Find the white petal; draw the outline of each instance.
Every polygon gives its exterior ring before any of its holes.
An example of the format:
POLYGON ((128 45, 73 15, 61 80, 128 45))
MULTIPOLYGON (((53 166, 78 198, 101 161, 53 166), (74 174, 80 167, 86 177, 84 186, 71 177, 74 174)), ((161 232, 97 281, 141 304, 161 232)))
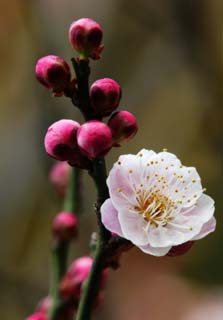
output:
POLYGON ((118 218, 118 212, 114 207, 110 198, 109 198, 102 204, 101 209, 101 214, 102 222, 106 228, 107 229, 112 232, 113 232, 120 236, 124 236, 123 235, 120 224, 118 218))
POLYGON ((156 155, 157 155, 156 152, 152 151, 154 150, 141 149, 137 154, 137 156, 141 156, 141 154, 144 159, 144 157, 148 158, 151 158, 156 155))
POLYGON ((170 164, 172 163, 176 165, 180 165, 181 163, 180 161, 175 154, 169 152, 163 151, 164 152, 159 152, 157 156, 158 156, 158 159, 164 159, 164 162, 166 162, 170 164))
POLYGON ((170 246, 168 247, 153 247, 148 244, 149 245, 143 246, 139 246, 139 250, 140 249, 145 253, 150 254, 154 256, 164 256, 168 253, 171 248, 170 246))
POLYGON ((182 213, 185 215, 183 216, 192 217, 198 217, 202 225, 208 221, 213 216, 215 208, 214 205, 214 200, 209 196, 203 193, 199 199, 198 198, 197 205, 192 207, 192 210, 191 210, 186 213, 182 213))
POLYGON ((184 233, 180 230, 176 228, 174 228, 170 226, 166 227, 156 227, 150 228, 149 233, 149 243, 154 247, 165 247, 177 245, 182 243, 185 242, 185 238, 184 233))
POLYGON ((195 204, 197 200, 201 195, 203 191, 202 190, 201 180, 199 175, 197 171, 194 167, 183 167, 181 173, 183 177, 181 180, 183 183, 180 184, 179 189, 179 193, 182 193, 180 194, 185 196, 181 199, 184 207, 189 207, 193 204, 195 204))
POLYGON ((148 243, 148 234, 145 230, 147 223, 142 217, 142 216, 137 213, 133 213, 126 210, 126 211, 123 210, 118 213, 119 220, 124 237, 133 242, 136 246, 149 244, 148 243))
POLYGON ((213 216, 209 221, 204 224, 199 234, 195 236, 192 240, 198 240, 205 237, 205 236, 214 231, 215 231, 216 225, 216 220, 213 216))
POLYGON ((113 203, 117 210, 134 203, 134 205, 136 200, 135 197, 136 193, 134 187, 140 183, 139 157, 135 155, 127 155, 119 157, 118 163, 117 161, 111 170, 107 180, 107 184, 109 189, 110 196, 113 203))

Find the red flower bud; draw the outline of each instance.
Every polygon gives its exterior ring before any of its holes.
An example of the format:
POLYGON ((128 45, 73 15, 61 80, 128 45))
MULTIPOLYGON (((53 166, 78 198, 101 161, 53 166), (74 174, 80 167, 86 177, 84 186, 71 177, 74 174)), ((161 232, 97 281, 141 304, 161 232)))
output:
POLYGON ((103 45, 101 45, 102 37, 103 35, 101 26, 98 23, 91 19, 87 18, 82 18, 72 23, 69 29, 69 40, 74 49, 78 51, 80 53, 80 57, 85 59, 89 57, 90 57, 95 60, 100 58, 100 54, 103 49, 103 45))
POLYGON ((59 213, 58 213, 53 220, 52 231, 54 238, 59 242, 69 241, 75 237, 77 235, 78 223, 77 217, 72 213, 70 212, 64 211, 59 213))
POLYGON ((96 81, 93 83, 90 89, 90 96, 93 108, 94 108, 97 115, 103 116, 107 116, 117 108, 119 104, 121 96, 121 88, 117 82, 109 78, 105 78, 96 81))
POLYGON ((119 146, 125 141, 127 141, 131 139, 136 133, 138 129, 138 125, 135 116, 131 113, 127 111, 118 111, 112 115, 108 122, 108 126, 109 126, 112 132, 113 142, 114 142, 114 146, 119 146))
MULTIPOLYGON (((82 286, 87 278, 91 269, 93 261, 91 257, 89 256, 84 256, 75 260, 71 265, 68 271, 61 281, 60 289, 60 293, 63 298, 66 299, 72 300, 77 303, 78 303, 80 298, 82 286)), ((100 287, 101 291, 105 287, 107 279, 107 270, 105 269, 102 274, 100 287)))
POLYGON ((81 126, 78 130, 77 135, 77 142, 82 151, 90 158, 96 158, 104 155, 111 149, 112 145, 112 134, 110 128, 104 123, 100 121, 94 120, 87 122, 81 126))
POLYGON ((31 315, 27 318, 25 319, 28 320, 48 320, 48 319, 43 313, 37 312, 31 315))
POLYGON ((47 153, 52 157, 62 161, 71 159, 80 152, 79 152, 76 141, 76 137, 77 131, 80 126, 78 122, 71 120, 64 119, 66 120, 60 120, 54 123, 49 127, 44 140, 45 148, 47 153))
POLYGON ((58 194, 59 195, 63 197, 65 196, 69 182, 70 175, 71 171, 71 166, 65 161, 57 161, 52 167, 50 171, 49 178, 53 186, 58 194))
POLYGON ((180 245, 174 246, 173 246, 167 254, 169 256, 173 257, 182 255, 186 253, 190 250, 194 243, 194 241, 189 241, 187 242, 186 242, 180 245))
POLYGON ((38 304, 36 308, 36 312, 39 313, 43 313, 41 314, 47 315, 52 305, 52 300, 50 296, 47 296, 43 298, 38 304))
POLYGON ((89 256, 84 256, 77 259, 72 263, 67 272, 63 278, 61 282, 60 289, 60 293, 63 298, 70 299, 74 299, 76 302, 79 301, 80 296, 81 292, 81 287, 84 281, 86 280, 91 269, 92 263, 92 258, 89 256))
POLYGON ((69 66, 66 61, 62 58, 57 56, 51 55, 40 58, 37 62, 35 69, 36 76, 40 83, 42 84, 49 89, 52 89, 54 93, 59 94, 57 95, 63 94, 64 90, 69 87, 71 78, 71 75, 69 66))

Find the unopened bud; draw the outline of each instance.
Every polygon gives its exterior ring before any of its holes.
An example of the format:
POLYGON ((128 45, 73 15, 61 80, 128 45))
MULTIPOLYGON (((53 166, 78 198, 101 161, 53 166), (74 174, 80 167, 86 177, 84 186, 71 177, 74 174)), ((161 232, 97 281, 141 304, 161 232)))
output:
POLYGON ((189 241, 187 242, 186 242, 180 245, 174 246, 173 246, 167 254, 169 256, 173 257, 182 255, 186 253, 190 250, 194 243, 194 241, 189 241))
POLYGON ((78 130, 77 135, 77 141, 78 145, 85 154, 91 159, 103 156, 111 149, 112 145, 112 134, 110 128, 104 123, 100 121, 94 120, 87 122, 81 126, 78 130))
POLYGON ((38 304, 36 308, 36 312, 41 313, 45 315, 47 315, 52 305, 52 300, 50 296, 46 296, 48 297, 45 297, 41 300, 40 301, 38 304))
POLYGON ((136 133, 138 129, 138 125, 135 116, 131 113, 127 111, 118 111, 112 115, 108 122, 108 126, 109 126, 112 132, 113 142, 114 142, 114 146, 119 146, 125 141, 127 141, 131 139, 136 133))
POLYGON ((72 120, 64 119, 58 121, 54 123, 49 127, 44 140, 45 148, 47 153, 52 157, 62 161, 72 159, 76 154, 80 153, 77 146, 76 137, 77 131, 80 126, 78 122, 72 120))
POLYGON ((28 320, 48 320, 48 318, 44 314, 40 312, 37 312, 31 315, 27 318, 25 319, 28 320))
POLYGON ((57 161, 52 167, 50 171, 49 178, 52 184, 58 195, 64 197, 66 193, 68 187, 69 181, 70 176, 72 168, 71 167, 66 161, 57 161))
POLYGON ((60 288, 60 292, 62 297, 68 299, 73 299, 76 301, 78 301, 80 297, 82 284, 87 278, 91 269, 92 265, 92 258, 89 256, 84 256, 77 259, 72 263, 67 272, 63 278, 61 282, 60 288))
POLYGON ((71 44, 75 50, 80 53, 80 57, 85 59, 89 57, 95 60, 100 58, 100 54, 103 49, 103 45, 101 45, 102 38, 103 34, 101 26, 93 20, 88 18, 82 18, 72 23, 69 29, 69 40, 71 44))
POLYGON ((90 96, 91 102, 96 114, 100 116, 107 116, 111 114, 118 106, 121 98, 121 88, 117 82, 112 79, 108 78, 104 78, 96 81, 93 83, 90 89, 90 96))
POLYGON ((77 234, 78 226, 78 222, 77 218, 73 213, 65 211, 58 213, 55 217, 53 221, 52 230, 53 235, 55 240, 60 243, 63 242, 72 240, 77 234))
POLYGON ((57 56, 51 55, 40 58, 37 62, 35 69, 36 76, 40 83, 44 85, 46 87, 51 90, 53 90, 54 93, 59 95, 63 94, 64 90, 69 87, 71 79, 71 75, 69 66, 66 61, 62 58, 57 56))

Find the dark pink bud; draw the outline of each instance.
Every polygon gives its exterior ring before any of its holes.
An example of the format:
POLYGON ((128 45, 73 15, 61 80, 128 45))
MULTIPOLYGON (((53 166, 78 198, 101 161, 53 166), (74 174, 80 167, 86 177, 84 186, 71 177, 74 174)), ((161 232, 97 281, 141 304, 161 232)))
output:
POLYGON ((91 19, 87 18, 82 18, 72 23, 69 29, 69 40, 74 49, 78 51, 80 54, 80 58, 86 59, 86 58, 90 57, 93 59, 98 59, 100 58, 100 54, 103 48, 103 45, 101 45, 102 37, 103 35, 101 26, 98 23, 91 19))
POLYGON ((109 126, 112 132, 113 142, 114 142, 114 146, 119 146, 125 141, 127 141, 131 139, 136 133, 138 129, 138 125, 135 116, 131 113, 127 111, 118 111, 112 115, 108 122, 108 126, 109 126))
POLYGON ((37 312, 31 315, 27 318, 25 319, 28 320, 48 320, 48 319, 44 314, 40 312, 37 312))
POLYGON ((194 243, 194 241, 189 241, 187 242, 186 242, 182 244, 177 246, 173 246, 170 250, 167 255, 173 257, 182 255, 186 253, 190 250, 194 243))
POLYGON ((77 135, 77 142, 82 151, 91 159, 99 157, 104 155, 111 149, 112 145, 112 134, 110 128, 104 123, 100 121, 94 120, 87 122, 81 126, 78 130, 77 135))
POLYGON ((78 226, 78 222, 77 218, 73 213, 65 211, 58 213, 53 220, 52 231, 54 238, 59 242, 69 241, 74 238, 77 234, 78 226))
POLYGON ((91 269, 92 263, 93 262, 91 257, 89 256, 84 256, 75 260, 71 265, 66 274, 63 278, 61 282, 60 288, 60 292, 62 297, 68 299, 74 299, 75 301, 79 301, 80 296, 81 292, 81 287, 83 283, 87 278, 91 269))
MULTIPOLYGON (((89 256, 84 256, 75 260, 71 265, 66 274, 63 278, 61 282, 60 288, 60 292, 61 296, 65 299, 72 300, 76 303, 78 303, 80 298, 82 286, 88 277, 89 274, 92 266, 93 261, 91 257, 89 256)), ((107 278, 107 269, 105 269, 102 273, 101 279, 100 290, 103 290, 106 284, 107 278)))
POLYGON ((66 161, 58 161, 51 168, 49 177, 52 184, 58 194, 59 195, 63 197, 65 196, 69 182, 69 180, 72 168, 71 167, 66 161))
POLYGON ((36 312, 43 313, 41 314, 47 315, 52 305, 52 301, 51 297, 47 296, 48 297, 43 298, 38 304, 36 308, 36 312))
POLYGON ((80 152, 77 146, 76 137, 77 131, 80 126, 78 122, 71 120, 63 119, 65 120, 60 120, 54 123, 49 127, 45 137, 44 141, 46 152, 52 157, 62 161, 71 159, 80 152))
POLYGON ((121 88, 117 82, 112 79, 108 78, 104 78, 96 81, 93 83, 90 89, 90 96, 93 108, 94 108, 97 115, 103 116, 107 116, 117 108, 119 104, 121 96, 121 88))
POLYGON ((37 62, 35 69, 36 76, 40 83, 42 84, 49 89, 51 89, 57 94, 62 94, 65 89, 69 87, 71 78, 70 70, 69 66, 66 61, 62 58, 57 56, 51 55, 40 58, 37 62))

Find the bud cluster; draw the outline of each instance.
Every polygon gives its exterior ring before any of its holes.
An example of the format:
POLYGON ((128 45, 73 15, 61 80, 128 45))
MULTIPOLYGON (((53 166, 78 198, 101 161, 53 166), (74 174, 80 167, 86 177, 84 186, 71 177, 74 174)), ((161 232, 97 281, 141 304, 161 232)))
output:
MULTIPOLYGON (((60 161, 66 161, 72 166, 89 169, 90 163, 92 159, 106 155, 111 148, 119 146, 124 142, 129 140, 136 134, 138 127, 135 116, 129 112, 125 111, 116 111, 119 105, 121 97, 121 87, 115 80, 108 78, 104 78, 96 81, 92 84, 89 90, 89 109, 90 119, 82 125, 73 120, 65 119, 57 121, 50 126, 46 134, 44 142, 46 151, 48 155, 60 161), (103 122, 102 119, 107 116, 111 116, 107 123, 103 122)), ((53 91, 55 95, 59 96, 64 94, 72 98, 82 112, 79 89, 77 78, 72 80, 70 68, 66 61, 62 58, 54 55, 50 55, 39 59, 36 65, 36 77, 45 87, 53 91)), ((69 42, 79 55, 75 61, 78 66, 80 61, 89 64, 89 58, 98 59, 103 48, 102 41, 103 34, 101 26, 96 22, 88 18, 84 18, 73 22, 70 27, 69 32, 69 42)))

